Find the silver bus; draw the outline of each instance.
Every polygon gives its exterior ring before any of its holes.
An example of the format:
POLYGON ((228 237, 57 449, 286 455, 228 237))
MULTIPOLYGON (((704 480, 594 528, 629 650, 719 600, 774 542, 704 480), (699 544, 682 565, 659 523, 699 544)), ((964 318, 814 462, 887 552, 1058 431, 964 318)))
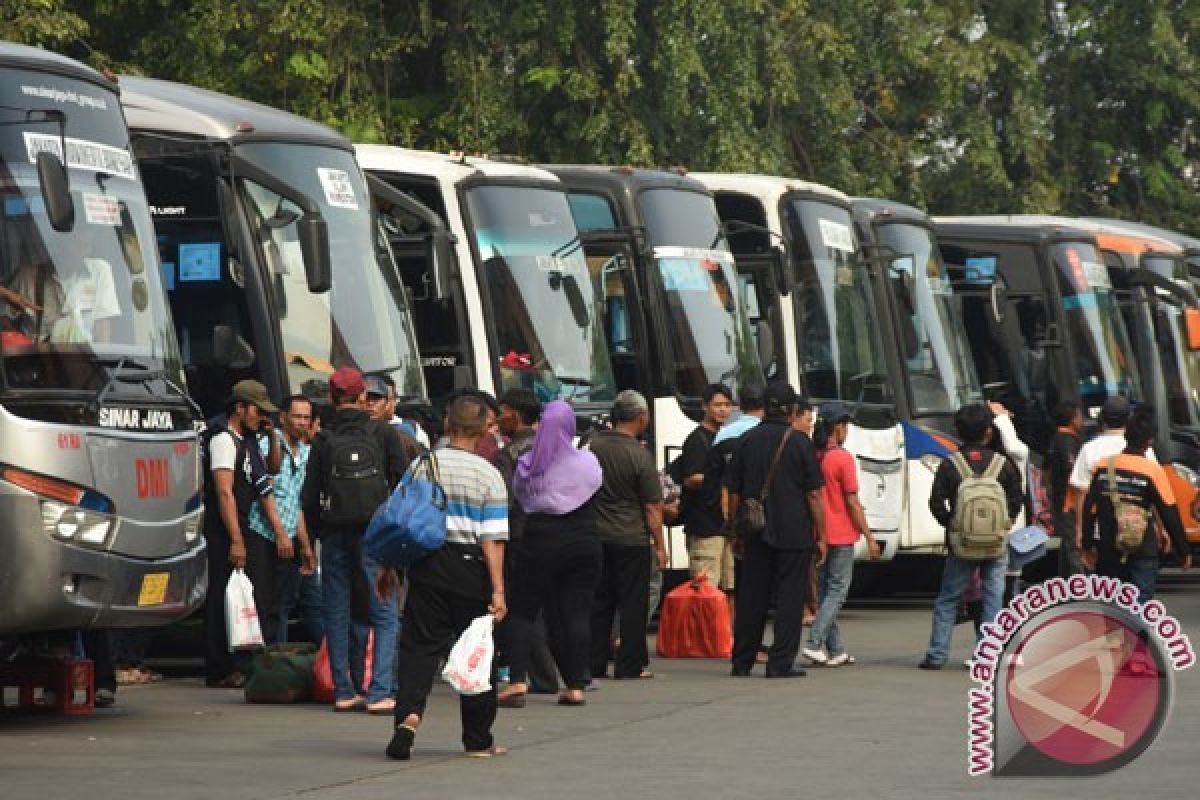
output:
POLYGON ((184 376, 160 269, 154 231, 114 82, 80 63, 36 48, 0 42, 0 588, 0 640, 17 641, 22 635, 81 629, 164 624, 189 613, 204 600, 207 578, 195 409, 183 388, 184 376))

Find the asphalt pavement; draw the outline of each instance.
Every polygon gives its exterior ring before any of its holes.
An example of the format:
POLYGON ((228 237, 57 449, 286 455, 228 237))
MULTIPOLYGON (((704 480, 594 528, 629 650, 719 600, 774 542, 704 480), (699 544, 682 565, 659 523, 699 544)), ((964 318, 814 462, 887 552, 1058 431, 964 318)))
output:
MULTIPOLYGON (((317 705, 250 706, 234 691, 205 689, 198 678, 176 678, 157 685, 121 689, 116 707, 87 718, 0 717, 0 797, 4 800, 228 800, 305 797, 335 800, 386 798, 701 798, 955 798, 998 797, 1175 798, 1193 795, 1200 781, 1200 668, 1178 673, 1176 704, 1167 727, 1150 750, 1129 766, 1101 778, 1052 780, 972 778, 966 772, 967 672, 957 667, 930 674, 916 669, 929 633, 930 601, 862 604, 843 613, 843 636, 859 664, 837 669, 811 669, 807 678, 776 681, 729 677, 725 662, 655 659, 653 681, 603 682, 584 708, 557 707, 553 697, 531 696, 525 710, 501 710, 495 733, 511 754, 494 760, 469 760, 462 757, 456 701, 446 686, 437 686, 411 762, 389 762, 382 754, 392 726, 390 718, 337 714, 317 705)), ((1200 586, 1164 590, 1159 597, 1200 644, 1200 586)), ((969 627, 959 626, 954 640, 956 665, 969 655, 969 627)))

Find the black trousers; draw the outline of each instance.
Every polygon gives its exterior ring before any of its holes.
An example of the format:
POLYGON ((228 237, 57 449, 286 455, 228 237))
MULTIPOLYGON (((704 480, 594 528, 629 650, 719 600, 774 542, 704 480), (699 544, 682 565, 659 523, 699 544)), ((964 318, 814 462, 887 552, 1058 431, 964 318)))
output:
POLYGON ((83 632, 82 638, 85 656, 93 662, 94 678, 94 686, 95 690, 106 689, 116 693, 117 687, 115 672, 115 664, 112 652, 112 642, 111 635, 116 631, 91 629, 83 632))
MULTIPOLYGON (((438 589, 427 584, 410 582, 403 617, 397 659, 399 663, 395 715, 396 725, 401 724, 411 713, 423 718, 436 673, 458 638, 474 619, 487 613, 487 600, 438 589)), ((493 746, 492 728, 498 711, 493 668, 492 689, 484 694, 459 697, 463 744, 467 751, 481 751, 493 746)))
POLYGON ((620 615, 620 644, 615 654, 614 678, 621 679, 638 677, 649 662, 646 638, 649 600, 649 584, 651 571, 651 548, 647 545, 623 545, 604 542, 602 546, 602 570, 595 597, 591 622, 591 677, 601 677, 606 674, 610 653, 610 634, 615 613, 620 615))
POLYGON ((760 536, 747 537, 735 601, 735 618, 732 666, 735 671, 748 671, 753 668, 758 651, 762 644, 773 587, 776 594, 776 609, 773 643, 769 651, 767 669, 769 673, 786 672, 792 668, 801 643, 803 613, 809 590, 808 576, 813 554, 812 550, 780 550, 763 543, 760 536))
POLYGON ((1059 576, 1065 578, 1085 571, 1081 556, 1075 545, 1075 517, 1073 513, 1060 511, 1055 514, 1054 519, 1055 533, 1059 538, 1059 576))
POLYGON ((522 541, 510 542, 505 551, 505 585, 509 596, 510 614, 495 628, 495 636, 497 665, 510 667, 510 682, 527 684, 532 692, 553 693, 559 690, 559 671, 549 647, 544 616, 538 611, 531 625, 516 616, 513 610, 517 603, 516 596, 519 590, 515 573, 518 552, 522 541), (523 666, 518 665, 519 672, 514 671, 512 654, 517 647, 527 647, 523 666))
MULTIPOLYGON (((248 667, 248 659, 230 654, 225 619, 225 590, 232 572, 229 562, 229 540, 224 530, 206 535, 209 583, 204 615, 205 633, 206 678, 209 683, 220 681, 235 671, 248 667)), ((277 557, 274 543, 248 529, 244 536, 247 553, 245 573, 253 585, 255 603, 265 642, 269 644, 277 641, 278 600, 274 588, 274 576, 277 557)))
POLYGON ((583 689, 590 679, 589 659, 592 645, 591 626, 592 607, 601 573, 602 548, 594 533, 562 529, 546 532, 527 530, 520 547, 514 572, 512 604, 514 644, 510 662, 515 681, 527 674, 535 625, 539 611, 544 615, 550 648, 566 687, 570 689, 583 689))

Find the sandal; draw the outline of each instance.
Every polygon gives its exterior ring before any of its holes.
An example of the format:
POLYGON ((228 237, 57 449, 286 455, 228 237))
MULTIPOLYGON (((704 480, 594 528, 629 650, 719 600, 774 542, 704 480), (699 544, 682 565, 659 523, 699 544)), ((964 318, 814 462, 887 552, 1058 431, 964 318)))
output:
POLYGON ((152 680, 149 675, 136 668, 130 668, 128 669, 116 669, 115 675, 118 686, 128 686, 150 684, 152 680))
POLYGON ((367 709, 366 699, 361 696, 356 696, 348 700, 335 701, 333 708, 334 711, 339 713, 363 711, 367 709))
POLYGON ((503 708, 508 708, 517 709, 526 707, 527 696, 527 692, 512 692, 505 694, 499 694, 497 697, 497 706, 503 708))
POLYGON ((557 700, 557 704, 563 706, 583 706, 587 703, 586 698, 582 694, 578 697, 574 697, 568 693, 560 694, 557 700))
POLYGON ((494 745, 484 750, 476 751, 466 751, 465 756, 469 758, 476 758, 483 759, 503 756, 507 754, 509 750, 500 746, 494 745))
POLYGON ((395 700, 392 698, 385 698, 383 699, 366 705, 366 712, 371 715, 390 715, 394 713, 395 707, 395 700))

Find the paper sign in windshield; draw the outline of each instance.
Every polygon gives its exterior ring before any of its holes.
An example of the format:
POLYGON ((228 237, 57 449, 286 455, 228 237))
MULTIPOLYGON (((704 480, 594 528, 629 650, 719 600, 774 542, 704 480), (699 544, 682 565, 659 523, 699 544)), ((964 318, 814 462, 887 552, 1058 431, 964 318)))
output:
POLYGON ((846 252, 855 252, 854 240, 848 225, 822 218, 818 220, 823 244, 829 248, 846 252))
POLYGON ((30 163, 36 163, 38 154, 44 151, 53 153, 69 167, 96 172, 103 172, 136 181, 136 173, 132 156, 126 150, 94 142, 65 137, 66 153, 64 158, 62 145, 64 140, 54 135, 29 132, 25 132, 24 136, 30 163))
POLYGON ((316 168, 328 204, 332 206, 352 210, 358 210, 359 206, 354 191, 350 176, 346 171, 332 168, 316 168))
POLYGON ((1082 261, 1082 267, 1084 276, 1087 281, 1089 286, 1093 289, 1111 289, 1110 279, 1107 267, 1101 263, 1089 261, 1082 261))
POLYGON ((710 282, 708 275, 698 260, 677 258, 658 259, 664 287, 668 291, 697 291, 704 292, 709 290, 710 282))
POLYGON ((82 196, 86 221, 90 224, 110 226, 120 226, 120 207, 117 199, 105 195, 83 191, 82 196))

